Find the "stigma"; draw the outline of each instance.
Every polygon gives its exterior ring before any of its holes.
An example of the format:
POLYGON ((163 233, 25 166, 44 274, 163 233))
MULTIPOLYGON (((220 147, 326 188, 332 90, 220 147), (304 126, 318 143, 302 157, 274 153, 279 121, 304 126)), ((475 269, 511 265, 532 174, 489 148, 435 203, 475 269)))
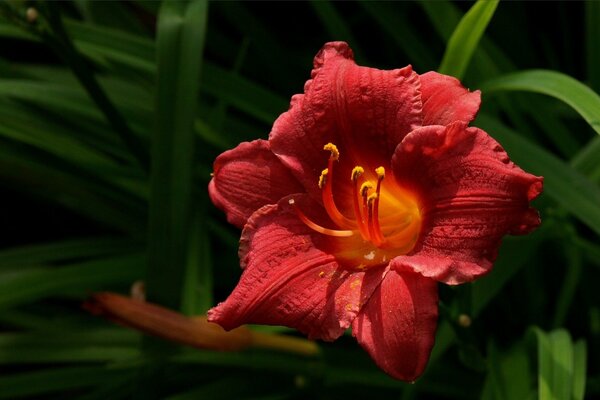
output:
MULTIPOLYGON (((384 251, 393 250, 405 251, 413 247, 420 228, 420 216, 415 202, 405 198, 407 193, 401 190, 393 180, 386 184, 386 170, 382 165, 369 171, 360 165, 355 165, 350 174, 350 181, 346 184, 351 185, 351 189, 352 197, 351 201, 346 200, 343 204, 347 205, 351 204, 351 209, 345 208, 343 213, 339 208, 334 195, 334 180, 340 178, 336 172, 341 155, 336 145, 332 143, 326 143, 322 149, 329 152, 326 168, 322 170, 317 182, 322 194, 322 201, 324 208, 335 227, 325 227, 310 219, 298 206, 292 198, 289 203, 293 208, 301 221, 311 229, 322 234, 342 238, 357 238, 367 245, 384 251), (380 207, 386 205, 384 214, 380 207)), ((335 187, 339 189, 345 183, 337 181, 335 187)))

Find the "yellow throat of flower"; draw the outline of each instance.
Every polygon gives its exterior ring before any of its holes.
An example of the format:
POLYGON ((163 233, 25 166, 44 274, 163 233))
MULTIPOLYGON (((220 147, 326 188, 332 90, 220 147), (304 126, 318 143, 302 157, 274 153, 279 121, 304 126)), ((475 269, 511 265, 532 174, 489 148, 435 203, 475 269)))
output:
POLYGON ((352 260, 354 265, 360 259, 359 267, 368 267, 384 263, 393 257, 410 252, 416 243, 421 227, 421 214, 415 196, 398 186, 392 176, 387 179, 384 166, 377 167, 372 173, 365 173, 365 169, 360 164, 353 168, 350 178, 352 189, 353 218, 345 216, 336 205, 333 191, 334 163, 339 160, 340 152, 335 144, 327 143, 323 149, 330 152, 327 168, 323 170, 318 180, 318 185, 322 192, 323 205, 330 218, 336 226, 336 229, 326 228, 309 219, 291 199, 290 202, 299 217, 308 227, 322 234, 344 239, 340 248, 340 253, 346 259, 352 260))

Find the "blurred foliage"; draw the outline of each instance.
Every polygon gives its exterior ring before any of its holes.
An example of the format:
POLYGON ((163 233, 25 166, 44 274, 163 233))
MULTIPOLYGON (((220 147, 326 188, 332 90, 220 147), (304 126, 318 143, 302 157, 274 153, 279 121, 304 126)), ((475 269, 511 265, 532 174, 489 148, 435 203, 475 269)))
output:
POLYGON ((0 398, 88 399, 163 398, 257 399, 387 397, 403 399, 578 399, 600 397, 600 225, 600 36, 599 2, 390 2, 179 2, 119 1, 30 2, 0 1, 0 186, 3 196, 0 262, 0 398), (267 137, 271 124, 308 79, 313 56, 326 40, 348 40, 360 64, 391 69, 411 63, 419 73, 437 69, 460 76, 468 87, 483 90, 483 108, 475 124, 489 131, 522 168, 545 177, 545 193, 537 202, 544 225, 531 236, 505 239, 494 271, 474 284, 442 289, 442 308, 436 344, 426 375, 413 385, 394 381, 378 370, 354 341, 346 337, 332 344, 321 344, 321 356, 307 357, 267 350, 224 353, 180 348, 113 325, 81 310, 81 303, 92 291, 105 290, 127 293, 135 280, 146 281, 149 299, 190 315, 200 314, 227 295, 238 280, 237 233, 210 204, 206 190, 214 157, 241 141, 267 137))

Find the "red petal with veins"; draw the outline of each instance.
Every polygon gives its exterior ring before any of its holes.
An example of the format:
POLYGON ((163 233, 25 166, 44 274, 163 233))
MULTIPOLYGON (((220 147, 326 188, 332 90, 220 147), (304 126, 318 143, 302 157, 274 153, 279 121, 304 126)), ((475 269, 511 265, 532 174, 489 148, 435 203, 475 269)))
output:
POLYGON ((438 299, 437 282, 412 272, 400 272, 390 271, 368 301, 352 324, 353 334, 379 367, 395 378, 407 381, 413 381, 421 375, 427 363, 434 341, 437 319, 437 305, 438 299))
POLYGON ((314 198, 319 200, 321 195, 317 181, 322 169, 326 167, 328 155, 322 147, 329 142, 336 144, 340 151, 340 158, 334 170, 334 192, 339 195, 342 209, 351 210, 351 169, 358 164, 362 165, 368 173, 383 163, 388 168, 393 151, 402 138, 422 122, 418 75, 409 67, 387 71, 358 66, 354 63, 352 52, 345 42, 332 42, 325 45, 314 59, 314 69, 304 89, 305 94, 295 95, 292 99, 289 111, 281 115, 275 122, 269 138, 273 151, 292 172, 314 198))
MULTIPOLYGON (((239 283, 227 300, 209 311, 209 321, 217 323, 228 330, 247 323, 283 325, 295 328, 313 338, 318 338, 329 341, 337 338, 348 328, 360 309, 381 281, 387 271, 385 267, 372 268, 364 272, 350 271, 341 267, 328 248, 336 245, 329 242, 329 237, 316 233, 299 220, 286 198, 278 204, 265 206, 253 214, 244 228, 240 253, 245 268, 239 283)), ((304 208, 302 196, 294 196, 295 201, 304 208)))
POLYGON ((479 109, 481 101, 481 95, 479 90, 471 92, 464 88, 458 79, 435 72, 428 72, 420 76, 422 101, 423 105, 423 126, 432 125, 447 125, 453 122, 458 121, 468 123, 474 119, 479 109))
POLYGON ((419 200, 423 221, 419 241, 409 254, 395 258, 390 266, 397 270, 412 270, 447 284, 457 284, 470 281, 490 270, 502 237, 507 233, 520 234, 529 232, 539 225, 540 221, 536 211, 529 207, 529 202, 541 193, 543 178, 526 173, 509 160, 508 156, 500 145, 485 132, 477 128, 467 128, 464 123, 454 123, 447 126, 432 126, 420 128, 409 134, 398 147, 392 161, 395 179, 403 187, 413 192, 419 200))
POLYGON ((226 213, 228 221, 237 227, 242 228, 251 214, 266 204, 275 204, 283 197, 293 193, 304 192, 303 188, 287 169, 270 150, 268 141, 262 140, 257 140, 252 142, 245 142, 230 150, 223 153, 215 160, 213 168, 213 178, 209 184, 209 195, 214 204, 226 213))

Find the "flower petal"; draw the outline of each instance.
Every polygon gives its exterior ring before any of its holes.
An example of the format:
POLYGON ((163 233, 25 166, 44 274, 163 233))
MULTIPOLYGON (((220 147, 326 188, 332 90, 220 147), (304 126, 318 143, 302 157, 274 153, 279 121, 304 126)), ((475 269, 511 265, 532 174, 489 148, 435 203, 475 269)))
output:
POLYGON ((315 199, 321 198, 317 182, 322 169, 326 166, 328 154, 323 151, 323 146, 329 142, 336 144, 340 151, 340 162, 336 164, 337 174, 335 192, 344 194, 339 198, 350 198, 351 189, 350 178, 352 168, 360 163, 369 173, 383 162, 389 162, 394 149, 406 134, 421 125, 422 119, 418 75, 409 67, 389 71, 357 66, 354 61, 351 49, 343 42, 332 42, 326 44, 315 57, 311 79, 306 83, 303 94, 293 96, 290 109, 275 121, 269 140, 273 151, 292 172, 315 199))
POLYGON ((263 140, 242 143, 235 148, 223 153, 215 160, 213 168, 213 178, 209 184, 209 194, 214 204, 226 213, 228 221, 237 227, 242 228, 252 213, 265 205, 277 203, 281 198, 290 194, 304 191, 299 183, 279 160, 270 150, 268 141, 263 140))
POLYGON ((479 109, 481 101, 480 91, 478 90, 471 92, 464 88, 458 79, 451 76, 440 74, 434 71, 420 75, 421 87, 421 93, 423 105, 423 125, 447 125, 456 121, 461 121, 468 123, 474 119, 479 109))
POLYGON ((517 234, 528 233, 540 224, 538 213, 529 207, 529 202, 541 193, 543 178, 526 173, 509 160, 508 156, 500 145, 485 132, 476 128, 467 128, 465 123, 454 123, 446 127, 440 126, 423 127, 409 134, 397 148, 392 162, 395 179, 399 185, 415 194, 420 205, 423 220, 419 239, 411 253, 394 259, 390 265, 397 270, 409 269, 448 284, 457 284, 470 281, 490 270, 502 237, 507 233, 517 234))
POLYGON ((352 324, 353 334, 379 367, 395 378, 406 381, 413 381, 421 375, 427 363, 433 345, 437 321, 437 305, 438 299, 437 282, 412 272, 398 273, 390 270, 352 324))
MULTIPOLYGON (((240 255, 245 268, 239 283, 227 300, 209 311, 209 322, 215 322, 229 330, 246 323, 283 325, 295 328, 313 338, 333 340, 340 336, 350 325, 364 303, 375 289, 387 271, 385 267, 372 268, 366 271, 351 271, 341 267, 328 249, 336 246, 329 242, 330 237, 316 233, 299 220, 286 198, 276 205, 267 205, 253 214, 244 228, 240 249, 240 255)), ((302 196, 293 196, 296 201, 302 203, 302 196)))

